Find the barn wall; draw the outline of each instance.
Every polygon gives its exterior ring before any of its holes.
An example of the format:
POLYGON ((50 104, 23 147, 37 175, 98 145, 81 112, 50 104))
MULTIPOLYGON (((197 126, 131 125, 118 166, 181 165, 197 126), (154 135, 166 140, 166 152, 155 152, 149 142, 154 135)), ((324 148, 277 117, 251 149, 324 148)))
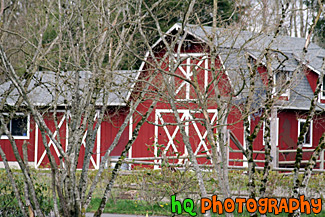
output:
MULTIPOLYGON (((100 148, 97 148, 97 136, 95 140, 95 146, 93 150, 92 160, 90 164, 90 168, 95 168, 94 163, 98 166, 98 161, 97 152, 99 155, 99 160, 105 153, 113 141, 122 123, 123 123, 128 112, 128 109, 122 109, 118 110, 114 109, 109 109, 101 125, 100 132, 100 148)), ((41 167, 48 167, 49 161, 45 149, 41 133, 37 127, 33 118, 34 117, 30 117, 30 136, 28 140, 18 139, 15 140, 19 150, 20 155, 22 156, 22 145, 25 140, 27 142, 28 152, 28 161, 38 168, 41 167)), ((55 132, 55 126, 52 113, 48 113, 44 115, 45 123, 53 133, 60 136, 60 142, 63 146, 62 148, 66 151, 66 140, 68 135, 67 132, 66 117, 65 113, 59 111, 57 119, 60 130, 59 133, 55 132)), ((127 127, 123 133, 116 148, 111 152, 111 156, 119 156, 122 152, 129 139, 129 127, 127 127)), ((16 162, 16 159, 13 153, 12 147, 8 139, 1 139, 0 144, 6 155, 8 161, 12 162, 16 162)), ((51 142, 48 136, 46 136, 46 141, 50 146, 51 153, 52 153, 57 164, 59 165, 60 163, 57 150, 51 142)), ((82 167, 82 160, 85 150, 84 145, 82 145, 79 155, 78 169, 82 167)), ((0 161, 2 161, 1 157, 0 161)))
POLYGON ((305 69, 305 73, 308 81, 310 85, 312 90, 313 90, 314 93, 316 89, 318 76, 316 72, 315 74, 315 72, 310 70, 311 69, 305 69))
MULTIPOLYGON (((253 143, 253 150, 256 151, 265 151, 265 146, 263 142, 264 138, 263 139, 264 133, 264 126, 263 128, 264 123, 263 123, 260 128, 258 133, 253 143)), ((261 112, 257 114, 252 114, 250 117, 250 121, 251 133, 252 133, 254 129, 258 124, 261 120, 260 119, 262 115, 262 112, 261 112)), ((256 160, 265 160, 265 154, 255 153, 253 155, 253 159, 256 160)), ((264 163, 261 163, 257 162, 256 164, 259 166, 264 166, 264 163)))
MULTIPOLYGON (((23 156, 22 147, 25 140, 27 143, 28 157, 28 161, 34 161, 35 145, 34 147, 35 141, 35 122, 31 116, 30 119, 30 136, 28 140, 22 139, 16 139, 15 141, 17 145, 19 152, 19 153, 21 157, 23 156)), ((16 161, 12 147, 9 140, 7 139, 0 139, 0 143, 1 147, 5 153, 8 161, 16 161)), ((2 161, 2 159, 0 156, 0 161, 2 161)))
MULTIPOLYGON (((241 120, 242 116, 240 112, 237 108, 234 107, 230 113, 227 120, 228 124, 229 124, 228 129, 229 129, 234 133, 236 137, 243 146, 244 143, 244 136, 243 125, 243 121, 241 120)), ((236 153, 230 152, 229 155, 229 159, 243 159, 243 154, 241 153, 236 153)), ((234 162, 230 161, 229 164, 229 165, 236 166, 243 166, 243 163, 241 162, 234 162)), ((239 150, 235 144, 230 139, 230 148, 233 150, 239 150)))
MULTIPOLYGON (((132 157, 154 157, 154 144, 160 147, 161 150, 171 145, 170 140, 166 134, 167 130, 171 135, 177 131, 173 143, 176 147, 178 154, 183 155, 185 151, 184 144, 180 131, 176 126, 155 127, 153 124, 145 123, 141 129, 139 135, 132 148, 132 157), (155 132, 159 136, 155 139, 155 132)), ((202 143, 200 137, 204 137, 205 132, 205 128, 200 122, 196 121, 194 122, 189 122, 186 128, 189 136, 192 147, 197 154, 202 154, 206 153, 203 144, 210 149, 210 147, 205 136, 202 143)), ((171 109, 169 104, 166 100, 162 98, 149 118, 149 122, 154 123, 156 120, 156 114, 162 112, 164 121, 175 123, 176 121, 172 111, 166 112, 167 109, 171 109)), ((225 72, 221 70, 218 87, 222 94, 227 95, 231 90, 230 82, 225 72)), ((181 53, 195 54, 202 53, 206 53, 207 49, 201 44, 193 44, 181 50, 181 53)), ((186 101, 188 102, 177 103, 177 105, 181 119, 184 114, 183 110, 194 110, 198 109, 198 105, 194 102, 186 101)), ((211 119, 213 117, 213 113, 217 108, 214 98, 215 98, 215 93, 212 85, 209 90, 209 95, 211 99, 209 107, 211 119)), ((242 141, 243 143, 242 122, 234 124, 230 127, 237 136, 241 143, 242 141)), ((200 89, 204 88, 204 70, 200 69, 198 70, 197 79, 196 77, 200 89)), ((143 72, 140 76, 140 79, 147 79, 153 72, 150 66, 144 65, 143 72)), ((145 113, 150 105, 151 101, 147 100, 141 104, 137 110, 143 114, 145 113)), ((241 115, 237 111, 231 113, 229 121, 237 122, 241 115)), ((186 94, 185 88, 181 89, 177 95, 178 99, 184 99, 186 94)), ((154 80, 154 84, 161 88, 161 75, 157 75, 154 80)), ((163 49, 156 53, 156 57, 159 59, 166 53, 163 49)), ((169 147, 166 155, 176 155, 175 150, 169 147)), ((197 98, 192 87, 190 87, 190 99, 197 98)), ((242 159, 242 154, 238 153, 231 153, 231 157, 242 159)), ((168 60, 165 60, 161 67, 168 70, 168 60)), ((134 127, 140 118, 137 114, 134 117, 134 127)), ((144 86, 138 83, 135 89, 140 90, 144 86)), ((216 64, 217 68, 221 68, 221 64, 218 58, 216 64)), ((208 159, 197 159, 201 163, 206 163, 208 159)), ((207 72, 210 73, 207 80, 211 83, 212 79, 211 72, 207 72)), ((178 69, 175 73, 183 77, 182 72, 178 69)), ((181 84, 183 82, 175 80, 176 86, 181 84)), ((201 114, 197 114, 195 118, 202 118, 201 114)), ((195 59, 192 63, 196 64, 200 61, 195 59)), ((133 95, 137 95, 140 91, 134 91, 133 95)), ((152 98, 153 96, 148 95, 148 98, 152 98)), ((151 87, 152 92, 156 90, 151 87)), ((235 149, 233 142, 231 146, 235 149)), ((157 124, 161 124, 160 119, 157 124)), ((208 67, 210 67, 210 63, 208 63, 208 67)), ((175 160, 173 163, 177 163, 175 160)))
MULTIPOLYGON (((279 150, 292 150, 297 148, 298 134, 298 119, 303 119, 307 116, 305 113, 294 110, 283 110, 278 114, 279 120, 279 150)), ((320 137, 325 131, 325 115, 314 118, 312 126, 312 147, 303 147, 303 149, 312 149, 316 148, 319 142, 320 137)), ((291 161, 295 160, 296 153, 284 153, 280 155, 280 161, 282 160, 291 161)), ((309 160, 310 156, 311 156, 312 152, 303 153, 303 160, 309 160)), ((319 165, 317 163, 317 168, 319 165)))

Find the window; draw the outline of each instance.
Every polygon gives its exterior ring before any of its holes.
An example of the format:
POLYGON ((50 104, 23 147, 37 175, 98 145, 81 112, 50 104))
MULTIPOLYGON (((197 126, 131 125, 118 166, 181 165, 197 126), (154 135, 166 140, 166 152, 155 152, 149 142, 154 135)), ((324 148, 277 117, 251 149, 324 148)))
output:
POLYGON ((325 99, 325 77, 324 75, 321 89, 321 97, 319 98, 324 99, 325 99))
MULTIPOLYGON (((279 119, 277 116, 276 121, 276 129, 275 129, 277 133, 275 133, 276 139, 275 137, 276 145, 277 147, 278 145, 278 137, 279 131, 278 133, 279 129, 278 131, 279 127, 279 119)), ((265 134, 265 119, 263 122, 263 146, 265 146, 264 136, 265 134)), ((272 138, 270 137, 270 143, 271 145, 271 140, 272 138)), ((269 135, 272 136, 272 131, 271 133, 270 131, 271 135, 269 135)), ((272 126, 271 127, 270 129, 272 130, 272 126)), ((271 117, 270 120, 271 122, 271 117)), ((270 124, 272 125, 272 123, 270 124)))
MULTIPOLYGON (((274 93, 278 93, 279 92, 283 89, 284 85, 286 85, 287 81, 289 81, 289 72, 284 71, 280 71, 276 73, 275 72, 274 79, 274 93)), ((283 96, 289 96, 290 90, 289 92, 289 87, 286 87, 286 90, 280 95, 283 96)))
MULTIPOLYGON (((278 93, 284 88, 284 84, 285 86, 288 80, 289 82, 289 72, 285 71, 280 71, 276 73, 275 72, 274 81, 274 93, 278 93)), ((281 96, 285 96, 289 97, 289 87, 286 87, 286 90, 283 92, 282 92, 281 96)))
MULTIPOLYGON (((303 147, 312 147, 312 127, 313 123, 312 120, 305 136, 304 141, 303 147)), ((306 120, 304 119, 299 119, 298 122, 298 138, 300 134, 300 133, 303 128, 303 127, 306 122, 306 120)))
MULTIPOLYGON (((8 122, 7 127, 10 132, 15 139, 29 139, 29 115, 26 116, 21 114, 17 114, 8 122)), ((1 139, 7 139, 9 138, 5 135, 1 135, 1 139)))

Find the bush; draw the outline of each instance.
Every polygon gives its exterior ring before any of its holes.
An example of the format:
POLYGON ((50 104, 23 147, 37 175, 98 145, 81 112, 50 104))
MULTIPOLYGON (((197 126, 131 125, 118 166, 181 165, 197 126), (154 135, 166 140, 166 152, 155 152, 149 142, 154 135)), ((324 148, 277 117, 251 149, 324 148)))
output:
MULTIPOLYGON (((5 170, 0 170, 0 180, 2 180, 0 183, 0 216, 9 216, 18 217, 23 216, 15 196, 13 188, 8 178, 5 170)), ((46 215, 50 213, 53 208, 52 199, 50 195, 49 187, 50 183, 46 182, 46 177, 44 181, 35 169, 34 171, 31 171, 31 176, 34 183, 37 198, 41 208, 42 212, 46 215)), ((22 200, 24 204, 26 204, 24 190, 25 185, 23 180, 23 176, 20 172, 16 172, 14 176, 15 181, 22 200)), ((27 206, 26 209, 27 211, 27 206)))

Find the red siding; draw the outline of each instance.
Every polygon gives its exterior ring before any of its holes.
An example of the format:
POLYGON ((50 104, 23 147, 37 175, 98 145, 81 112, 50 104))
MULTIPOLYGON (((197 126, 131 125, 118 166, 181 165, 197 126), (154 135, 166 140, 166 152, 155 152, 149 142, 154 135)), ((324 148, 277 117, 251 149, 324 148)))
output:
MULTIPOLYGON (((298 134, 298 119, 303 119, 307 116, 303 113, 298 111, 292 110, 284 110, 279 113, 279 150, 292 150, 297 148, 298 134)), ((318 117, 314 118, 313 122, 312 131, 312 147, 305 147, 302 149, 312 149, 316 148, 319 142, 320 137, 325 131, 325 115, 318 117)), ((296 153, 281 153, 279 160, 294 161, 295 159, 296 153)), ((311 156, 312 152, 303 153, 303 160, 309 160, 310 156, 311 156)), ((317 168, 319 165, 317 163, 317 168)))
MULTIPOLYGON (((28 161, 34 161, 34 155, 35 151, 34 147, 35 141, 35 123, 32 117, 30 117, 30 139, 26 140, 27 144, 28 156, 28 161)), ((12 147, 10 141, 7 139, 0 139, 0 143, 1 147, 5 153, 8 161, 16 161, 12 147)), ((19 152, 19 153, 22 158, 23 154, 22 151, 22 147, 24 140, 25 139, 16 139, 15 141, 17 145, 19 152)), ((0 156, 0 161, 2 161, 2 159, 0 156)))
MULTIPOLYGON (((229 124, 228 129, 229 129, 234 133, 236 137, 243 146, 244 142, 243 125, 243 121, 241 120, 242 116, 239 110, 235 107, 234 107, 230 113, 228 117, 227 122, 229 124)), ((232 159, 243 159, 243 155, 242 153, 238 153, 230 152, 229 154, 229 158, 232 159)), ((230 161, 228 165, 241 166, 244 164, 241 162, 234 162, 230 161)), ((230 148, 233 150, 239 150, 235 144, 230 140, 230 148)))
MULTIPOLYGON (((103 156, 115 137, 120 127, 124 120, 128 110, 114 110, 107 111, 107 114, 102 123, 101 128, 101 139, 100 156, 103 156)), ((30 138, 27 142, 28 152, 28 161, 35 162, 35 150, 37 150, 36 162, 42 167, 46 167, 49 163, 49 160, 46 153, 40 130, 38 128, 38 144, 36 149, 35 146, 35 140, 36 132, 35 123, 32 117, 30 117, 30 138)), ((112 151, 111 156, 120 155, 124 148, 129 138, 129 128, 127 127, 123 133, 116 148, 112 151)), ((1 146, 6 154, 8 161, 17 161, 13 153, 12 147, 8 139, 1 139, 1 146)), ((64 146, 62 147, 65 151, 66 137, 66 121, 65 119, 59 129, 60 143, 64 146)), ((55 126, 53 118, 52 113, 44 114, 44 119, 46 124, 53 133, 55 132, 55 126)), ((52 142, 50 146, 50 150, 54 157, 57 164, 60 164, 58 156, 52 142)), ((78 168, 82 168, 82 158, 84 157, 84 153, 85 149, 83 145, 82 146, 79 155, 79 159, 78 168)), ((15 139, 19 150, 20 155, 22 156, 22 149, 23 139, 15 139)), ((95 145, 92 156, 95 163, 98 164, 96 156, 97 152, 97 139, 96 137, 95 145)), ((58 124, 60 123, 63 117, 64 113, 58 113, 58 124)), ((46 136, 47 143, 49 144, 50 140, 48 136, 46 136)), ((92 162, 89 167, 93 168, 92 162)), ((55 136, 58 138, 58 135, 55 136)))
POLYGON ((305 73, 308 81, 310 85, 312 90, 314 91, 312 92, 315 92, 317 84, 318 74, 313 71, 309 70, 310 69, 305 69, 305 73))

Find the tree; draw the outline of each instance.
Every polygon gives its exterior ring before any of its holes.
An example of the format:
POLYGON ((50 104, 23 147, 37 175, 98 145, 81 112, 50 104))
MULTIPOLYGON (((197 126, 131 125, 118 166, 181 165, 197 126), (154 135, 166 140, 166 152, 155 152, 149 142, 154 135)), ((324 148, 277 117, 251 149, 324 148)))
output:
MULTIPOLYGON (((30 113, 38 128, 50 163, 53 199, 58 196, 58 202, 54 199, 54 212, 56 216, 78 216, 82 214, 89 204, 91 196, 101 176, 109 155, 117 144, 132 115, 135 110, 132 106, 112 143, 99 167, 95 180, 91 184, 91 190, 87 192, 89 169, 98 129, 107 116, 108 107, 116 97, 123 98, 132 84, 133 74, 128 75, 123 72, 119 72, 121 61, 128 52, 123 48, 132 42, 136 28, 132 21, 140 18, 135 14, 131 12, 125 2, 118 3, 99 1, 90 3, 85 1, 67 2, 58 1, 42 2, 32 2, 31 8, 26 6, 25 29, 14 28, 8 22, 2 30, 1 67, 9 83, 1 98, 1 112, 5 111, 7 115, 0 114, 1 124, 1 134, 7 134, 16 158, 22 171, 28 191, 25 197, 31 201, 30 208, 39 216, 44 216, 36 196, 34 184, 27 166, 19 153, 18 145, 7 124, 15 115, 16 111, 30 113), (84 147, 82 143, 86 144, 82 164, 82 170, 79 179, 77 169, 80 150, 84 147), (41 102, 42 107, 37 105, 37 93, 36 88, 48 93, 48 98, 41 102), (61 122, 64 118, 70 136, 66 137, 60 132, 61 122), (12 106, 8 106, 8 100, 15 92, 19 95, 13 102, 12 106), (59 163, 47 138, 49 138, 58 151, 59 163), (16 38, 13 48, 3 46, 13 38, 16 38), (55 128, 54 132, 47 121, 50 116, 53 120, 55 128), (39 72, 39 70, 46 71, 52 72, 39 72)), ((24 202, 19 193, 7 161, 4 151, 0 149, 1 157, 5 164, 7 173, 15 190, 16 196, 23 214, 26 215, 24 202)), ((143 100, 143 93, 134 102, 134 108, 143 100)))
MULTIPOLYGON (((25 158, 20 156, 19 145, 8 126, 17 112, 30 113, 40 131, 46 154, 50 161, 52 191, 54 207, 55 216, 81 216, 89 204, 112 151, 117 145, 132 116, 137 113, 140 117, 113 171, 95 216, 100 216, 109 198, 119 169, 126 154, 136 139, 142 126, 148 119, 157 103, 165 103, 172 112, 175 121, 156 125, 161 126, 173 125, 179 128, 187 153, 182 153, 188 158, 196 176, 201 197, 207 197, 206 184, 203 177, 204 173, 196 157, 197 153, 193 148, 191 137, 186 130, 189 124, 200 123, 206 132, 207 157, 211 158, 211 167, 218 181, 218 189, 224 198, 231 197, 228 174, 227 156, 229 145, 228 128, 239 123, 244 123, 246 145, 243 149, 243 155, 248 159, 249 185, 250 197, 256 198, 256 171, 253 156, 253 142, 265 122, 265 160, 262 183, 259 189, 259 197, 265 195, 273 148, 271 144, 271 130, 276 112, 275 104, 285 90, 293 85, 294 81, 275 84, 274 78, 281 70, 288 58, 286 54, 272 47, 279 35, 285 32, 286 11, 294 6, 289 4, 283 5, 281 14, 277 13, 275 17, 269 17, 269 2, 263 1, 262 11, 264 15, 262 30, 251 34, 244 32, 248 37, 242 42, 240 38, 244 29, 254 29, 254 25, 240 26, 230 21, 244 22, 247 14, 236 11, 247 7, 236 5, 227 1, 210 1, 197 4, 195 0, 187 2, 163 1, 154 2, 146 1, 123 1, 117 3, 113 1, 59 1, 37 2, 16 1, 9 8, 17 13, 18 18, 24 20, 24 26, 17 25, 3 8, 0 52, 2 72, 6 75, 7 85, 1 96, 0 135, 6 134, 24 176, 25 185, 30 189, 24 192, 26 200, 22 198, 4 152, 0 146, 0 153, 23 215, 27 214, 25 203, 39 216, 44 216, 35 189, 25 158), (111 117, 107 114, 109 105, 117 98, 122 99, 129 107, 114 139, 105 153, 93 180, 89 181, 88 177, 98 129, 105 119, 111 117), (254 59, 248 50, 250 42, 265 36, 260 32, 273 33, 259 49, 254 59), (230 65, 236 61, 242 64, 235 70, 236 79, 232 89, 225 85, 224 74, 232 69, 230 65), (189 75, 185 76, 179 71, 181 67, 191 67, 191 62, 206 61, 209 67, 195 66, 189 75), (35 92, 38 88, 50 94, 49 101, 41 101, 41 106, 35 104, 35 92), (201 55, 191 57, 181 54, 193 44, 202 46, 201 55), (136 82, 133 71, 127 73, 120 69, 135 69, 140 61, 147 67, 136 82), (205 41, 200 41, 186 34, 190 27, 202 32, 205 41), (256 126, 250 125, 250 117, 264 107, 261 118, 257 122, 256 126), (205 69, 210 76, 205 87, 199 85, 201 71, 205 69), (182 22, 176 32, 164 33, 175 20, 182 22), (265 66, 266 70, 264 77, 266 86, 262 88, 257 85, 263 76, 258 73, 261 66, 265 66), (178 95, 182 90, 182 85, 192 91, 193 95, 185 91, 186 100, 179 100, 178 95), (145 112, 139 113, 136 108, 145 100, 149 105, 145 112), (69 136, 59 134, 62 120, 66 123, 69 136), (187 110, 190 118, 182 119, 179 108, 187 110), (49 140, 56 146, 59 158, 55 157, 50 145, 49 140), (214 119, 209 113, 211 107, 216 108, 218 116, 214 119), (230 121, 233 111, 238 111, 240 118, 230 121), (82 160, 82 168, 79 178, 77 170, 80 157, 82 160), (53 121, 54 131, 46 121, 50 115, 53 121), (132 90, 131 101, 125 96, 132 90), (271 66, 274 62, 278 63, 276 69, 271 66), (159 46, 153 46, 159 37, 159 46), (10 105, 13 95, 18 95, 10 105), (172 9, 177 9, 177 13, 171 14, 172 9), (220 67, 222 58, 225 68, 220 67), (84 147, 84 156, 79 154, 84 147)), ((306 185, 315 161, 311 160, 301 189, 306 185)), ((294 76, 302 69, 304 56, 293 73, 294 76)), ((297 157, 296 176, 299 171, 301 158, 297 157)), ((325 147, 322 140, 315 156, 325 147)), ((280 11, 279 4, 274 4, 274 10, 280 11)), ((113 112, 119 113, 122 108, 117 107, 113 112)), ((248 22, 258 24, 257 19, 248 22)), ((304 49, 305 54, 311 37, 304 49)), ((313 116, 313 106, 309 118, 313 116)), ((233 216, 230 212, 226 216, 233 216)))

